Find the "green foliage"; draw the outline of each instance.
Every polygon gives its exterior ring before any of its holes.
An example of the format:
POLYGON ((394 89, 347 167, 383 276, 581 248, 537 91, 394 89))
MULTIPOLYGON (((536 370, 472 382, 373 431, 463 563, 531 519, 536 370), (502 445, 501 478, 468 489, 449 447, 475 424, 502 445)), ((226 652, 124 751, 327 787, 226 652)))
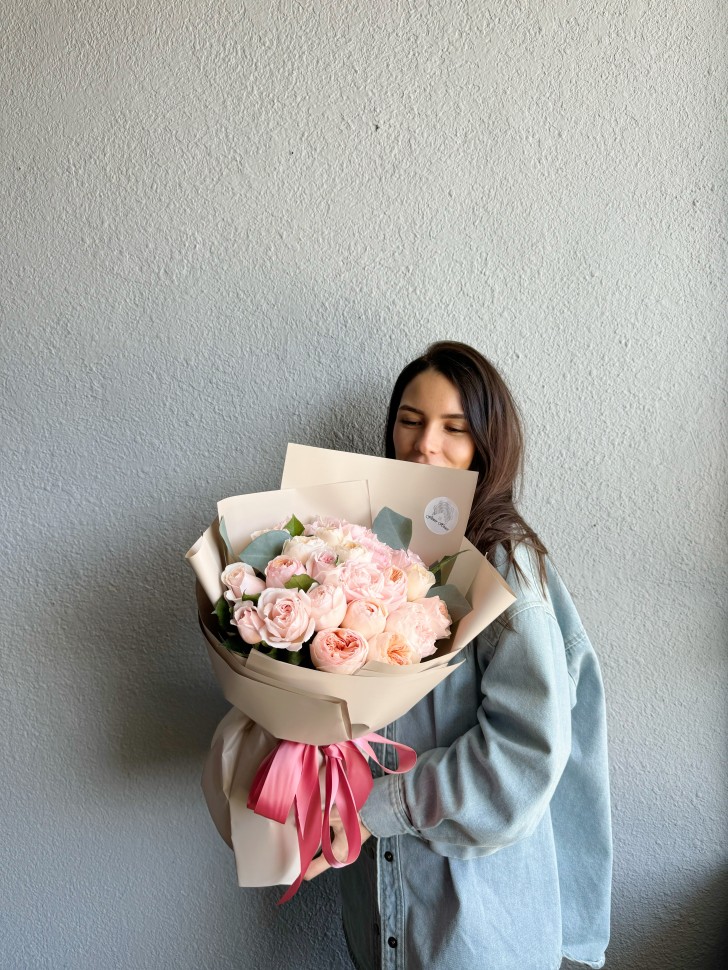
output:
POLYGON ((443 557, 428 567, 430 572, 432 572, 435 578, 437 584, 441 583, 443 579, 443 573, 458 557, 469 550, 460 550, 459 552, 449 555, 443 557))
POLYGON ((306 592, 315 581, 306 573, 292 576, 285 584, 285 588, 290 589, 299 589, 306 592))
POLYGON ((383 507, 378 514, 372 524, 372 530, 380 541, 395 549, 407 550, 412 539, 412 521, 387 507, 383 507))
POLYGON ((304 525, 299 521, 295 515, 293 515, 289 521, 283 528, 293 537, 301 536, 304 532, 304 525))
POLYGON ((229 626, 232 613, 229 602, 222 596, 216 603, 214 609, 214 613, 222 630, 226 631, 229 626))
POLYGON ((456 622, 472 611, 472 607, 467 600, 453 584, 439 586, 435 586, 430 589, 427 594, 428 597, 437 596, 445 602, 452 621, 456 622))
POLYGON ((262 534, 250 543, 239 555, 240 560, 262 573, 270 561, 280 555, 284 544, 291 537, 289 532, 282 530, 272 530, 262 534))

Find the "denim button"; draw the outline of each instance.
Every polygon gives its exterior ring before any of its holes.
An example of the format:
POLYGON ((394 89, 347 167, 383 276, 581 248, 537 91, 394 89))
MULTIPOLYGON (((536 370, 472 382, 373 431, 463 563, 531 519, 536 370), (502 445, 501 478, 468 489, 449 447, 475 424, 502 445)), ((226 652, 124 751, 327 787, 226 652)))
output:
POLYGON ((390 936, 387 941, 389 946, 392 948, 396 948, 397 946, 397 940, 394 936, 390 936))
POLYGON ((392 852, 388 850, 384 853, 384 857, 386 861, 391 862, 393 861, 394 857, 392 852))

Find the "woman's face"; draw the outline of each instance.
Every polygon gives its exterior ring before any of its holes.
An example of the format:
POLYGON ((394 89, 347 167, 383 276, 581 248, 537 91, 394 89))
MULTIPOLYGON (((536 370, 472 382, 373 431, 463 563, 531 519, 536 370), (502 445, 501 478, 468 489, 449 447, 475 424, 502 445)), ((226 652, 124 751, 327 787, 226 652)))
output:
POLYGON ((463 411, 459 391, 447 378, 433 370, 426 370, 413 379, 405 388, 398 410, 393 433, 395 457, 400 460, 432 465, 464 469, 470 468, 475 452, 475 446, 463 411))

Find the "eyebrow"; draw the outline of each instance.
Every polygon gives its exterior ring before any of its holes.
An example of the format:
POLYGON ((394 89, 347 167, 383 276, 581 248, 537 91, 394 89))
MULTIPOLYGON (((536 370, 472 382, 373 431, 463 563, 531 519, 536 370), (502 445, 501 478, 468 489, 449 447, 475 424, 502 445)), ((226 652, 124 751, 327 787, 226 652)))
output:
MULTIPOLYGON (((419 415, 424 416, 424 411, 408 405, 400 405, 399 410, 405 410, 410 411, 419 415)), ((465 415, 461 413, 453 413, 451 414, 446 414, 440 415, 441 418, 450 419, 460 419, 465 420, 465 415)))

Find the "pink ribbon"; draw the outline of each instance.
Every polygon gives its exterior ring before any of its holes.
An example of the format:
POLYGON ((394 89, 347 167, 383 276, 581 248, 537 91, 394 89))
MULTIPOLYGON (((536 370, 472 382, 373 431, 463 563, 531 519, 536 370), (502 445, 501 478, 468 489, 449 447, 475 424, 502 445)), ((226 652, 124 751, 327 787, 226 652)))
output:
POLYGON ((301 872, 278 903, 287 902, 298 890, 308 867, 320 845, 324 856, 331 866, 338 868, 350 864, 358 857, 361 847, 361 835, 358 812, 370 793, 373 783, 367 759, 371 759, 389 773, 402 773, 411 769, 416 761, 416 753, 407 746, 372 733, 358 739, 319 747, 303 743, 281 740, 260 765, 250 789, 247 806, 260 815, 284 824, 293 808, 298 839, 301 872), (338 810, 347 840, 347 858, 343 861, 338 860, 333 853, 330 832, 330 813, 334 804, 338 810), (392 746, 398 753, 398 769, 390 769, 381 764, 371 746, 372 741, 392 746), (323 811, 320 798, 318 752, 323 756, 325 768, 325 795, 323 811))

